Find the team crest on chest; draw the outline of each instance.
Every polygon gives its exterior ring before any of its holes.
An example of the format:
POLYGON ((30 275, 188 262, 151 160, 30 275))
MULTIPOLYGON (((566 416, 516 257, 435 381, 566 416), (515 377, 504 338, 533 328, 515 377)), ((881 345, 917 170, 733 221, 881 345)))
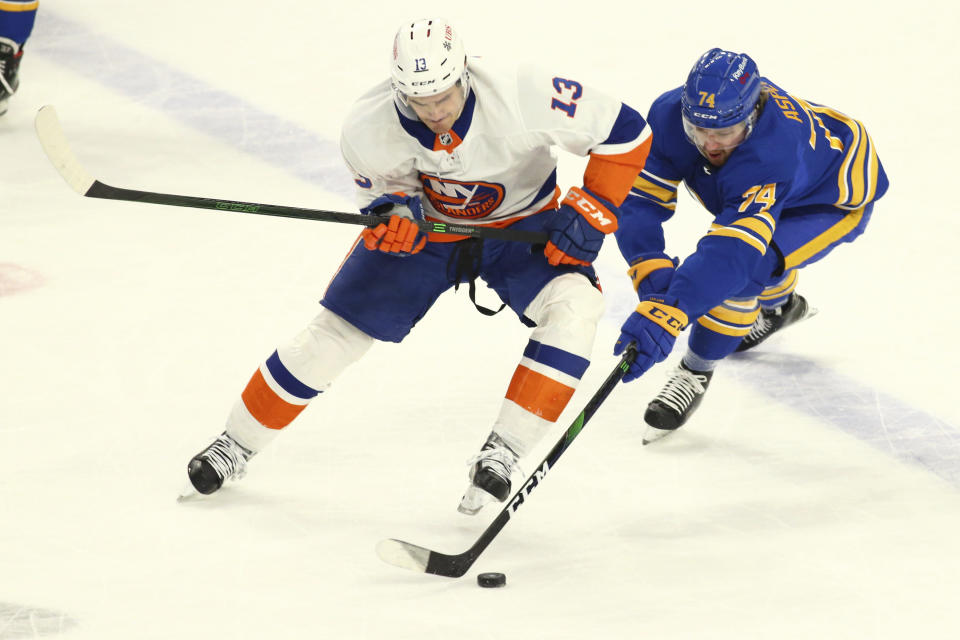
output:
POLYGON ((497 209, 504 199, 504 188, 501 184, 475 181, 462 181, 447 179, 420 173, 419 178, 424 190, 424 194, 434 209, 446 216, 463 219, 479 219, 488 216, 497 209))

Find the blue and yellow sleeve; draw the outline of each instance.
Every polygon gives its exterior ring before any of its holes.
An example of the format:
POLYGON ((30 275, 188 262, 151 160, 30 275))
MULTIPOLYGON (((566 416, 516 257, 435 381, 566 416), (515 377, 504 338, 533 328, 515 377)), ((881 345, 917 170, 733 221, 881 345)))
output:
POLYGON ((749 283, 759 263, 767 254, 789 186, 788 182, 779 182, 772 180, 731 190, 723 212, 716 219, 710 230, 698 243, 696 251, 678 268, 668 292, 682 301, 684 310, 693 318, 700 316, 733 296, 749 283))
POLYGON ((675 176, 676 171, 654 153, 649 156, 645 167, 634 180, 629 193, 620 208, 619 228, 616 234, 618 245, 623 256, 629 262, 641 254, 665 251, 665 242, 662 226, 675 212, 677 201, 677 192, 681 179, 675 176))

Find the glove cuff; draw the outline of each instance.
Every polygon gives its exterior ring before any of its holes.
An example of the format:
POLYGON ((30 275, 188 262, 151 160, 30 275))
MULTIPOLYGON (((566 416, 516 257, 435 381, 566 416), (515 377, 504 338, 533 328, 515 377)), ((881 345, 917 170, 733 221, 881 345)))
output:
POLYGON ((626 273, 631 277, 635 291, 639 291, 641 283, 653 272, 662 269, 668 268, 672 270, 676 268, 676 261, 663 254, 649 254, 649 258, 641 256, 634 259, 626 273))
POLYGON ((618 222, 615 214, 606 203, 586 190, 578 187, 571 187, 561 204, 570 207, 579 213, 597 230, 605 234, 614 233, 618 227, 618 222))

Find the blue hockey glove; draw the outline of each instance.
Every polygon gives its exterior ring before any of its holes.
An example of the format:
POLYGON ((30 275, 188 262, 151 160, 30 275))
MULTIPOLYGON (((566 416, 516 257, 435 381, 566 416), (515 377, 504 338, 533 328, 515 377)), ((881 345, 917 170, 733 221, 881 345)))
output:
POLYGON ((403 193, 381 195, 365 207, 360 209, 361 214, 384 216, 388 214, 419 220, 425 220, 419 196, 408 196, 403 193))
POLYGON ((662 252, 650 252, 641 254, 630 261, 630 266, 627 271, 632 280, 634 289, 642 301, 646 296, 666 293, 679 262, 678 258, 671 258, 662 252))
POLYGON ((627 383, 639 377, 655 364, 664 360, 673 348, 677 336, 688 325, 688 317, 677 305, 675 297, 666 299, 661 296, 647 296, 640 303, 635 311, 630 315, 621 328, 621 335, 614 347, 614 355, 620 355, 631 341, 636 342, 637 356, 622 380, 627 383))
POLYGON ((567 195, 545 226, 545 230, 549 233, 549 240, 544 251, 550 265, 568 264, 588 266, 597 256, 601 248, 605 236, 616 231, 618 209, 614 205, 584 188, 571 187, 567 195))
POLYGON ((365 248, 403 257, 415 254, 422 250, 427 241, 426 235, 421 231, 415 221, 424 219, 420 198, 401 194, 387 194, 376 199, 367 206, 361 209, 361 213, 368 215, 390 215, 389 223, 366 229, 361 233, 365 248))

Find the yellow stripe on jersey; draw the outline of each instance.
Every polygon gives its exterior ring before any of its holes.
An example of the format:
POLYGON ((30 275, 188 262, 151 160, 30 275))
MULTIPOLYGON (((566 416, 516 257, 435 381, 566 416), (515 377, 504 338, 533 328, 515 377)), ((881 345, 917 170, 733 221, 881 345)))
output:
POLYGON ((763 218, 759 215, 739 219, 734 222, 732 226, 739 226, 751 230, 762 238, 767 245, 771 241, 775 225, 772 219, 767 215, 763 218))
POLYGON ((813 112, 824 114, 841 122, 850 128, 854 136, 840 169, 837 180, 839 196, 835 204, 839 208, 854 210, 859 208, 871 201, 876 191, 879 168, 879 161, 871 138, 861 123, 833 109, 827 107, 808 105, 813 112))
POLYGON ((38 8, 39 0, 34 0, 30 2, 13 2, 5 0, 0 0, 0 11, 7 12, 20 12, 33 11, 38 8))
POLYGON ((791 95, 790 97, 795 100, 806 114, 810 120, 810 136, 809 143, 811 148, 815 148, 816 136, 815 124, 819 125, 823 130, 830 147, 839 151, 844 151, 844 145, 842 140, 832 135, 830 131, 825 125, 822 120, 813 109, 811 105, 804 100, 791 95))
POLYGON ((676 190, 671 190, 657 185, 647 180, 639 175, 633 183, 633 188, 643 192, 652 196, 663 202, 668 202, 676 198, 676 190))
POLYGON ((865 211, 865 206, 845 215, 835 224, 809 242, 805 244, 785 257, 785 269, 791 269, 802 263, 841 239, 859 225, 865 211))
POLYGON ((756 215, 743 217, 726 226, 721 226, 717 224, 713 224, 708 234, 713 235, 731 237, 738 239, 758 250, 761 254, 765 254, 768 245, 771 241, 774 232, 775 224, 771 216, 765 213, 761 213, 756 215))
POLYGON ((642 170, 635 180, 632 186, 632 193, 640 196, 670 210, 675 210, 677 197, 677 188, 680 181, 666 180, 642 170))
POLYGON ((735 227, 725 227, 719 226, 715 229, 710 231, 708 235, 728 237, 734 238, 740 240, 754 248, 762 254, 766 252, 766 246, 754 236, 746 231, 735 227))
POLYGON ((791 270, 788 274, 781 282, 764 290, 759 297, 762 300, 769 300, 789 295, 796 287, 798 280, 798 270, 791 270))
POLYGON ((658 183, 662 187, 676 191, 682 180, 667 179, 656 175, 644 169, 640 173, 639 175, 646 176, 648 180, 654 183, 658 183))
POLYGON ((711 331, 727 336, 742 337, 748 334, 760 312, 760 306, 756 297, 747 299, 734 299, 726 300, 720 305, 712 309, 698 319, 698 324, 711 331))
POLYGON ((861 139, 853 165, 850 177, 852 192, 852 196, 849 202, 844 203, 850 206, 859 207, 863 205, 865 192, 868 188, 863 178, 865 169, 866 155, 871 146, 863 126, 858 123, 860 131, 861 139))
POLYGON ((723 302, 723 306, 739 312, 746 313, 759 309, 757 298, 753 297, 749 298, 728 299, 723 302))
POLYGON ((863 131, 868 145, 867 170, 868 172, 866 193, 862 201, 854 207, 859 208, 873 201, 878 183, 879 171, 879 161, 872 138, 864 127, 863 131))
POLYGON ((738 310, 731 308, 725 304, 711 309, 707 314, 713 319, 731 325, 745 325, 748 329, 753 324, 760 312, 760 307, 755 301, 752 310, 738 310))
POLYGON ((750 327, 737 327, 731 326, 718 322, 706 314, 698 319, 698 324, 716 333, 729 336, 740 337, 746 336, 750 332, 750 327))
POLYGON ((744 337, 750 332, 751 326, 747 326, 729 325, 718 321, 709 315, 703 315, 698 320, 698 324, 709 330, 722 335, 737 337, 744 337))

